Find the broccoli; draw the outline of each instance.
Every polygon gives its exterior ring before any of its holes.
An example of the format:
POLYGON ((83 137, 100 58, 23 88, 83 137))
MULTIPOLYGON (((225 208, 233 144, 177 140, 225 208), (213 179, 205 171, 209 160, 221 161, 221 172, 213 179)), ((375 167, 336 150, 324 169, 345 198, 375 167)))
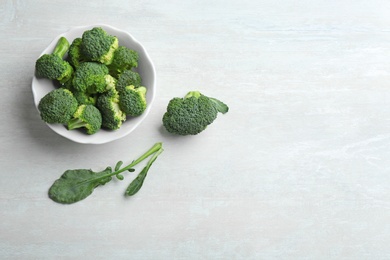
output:
POLYGON ((83 54, 81 51, 81 46, 82 40, 81 38, 77 38, 75 39, 74 39, 69 48, 68 53, 68 60, 71 65, 76 69, 80 66, 80 63, 87 61, 89 60, 83 55, 83 54))
POLYGON ((132 85, 136 88, 140 86, 141 84, 141 79, 140 75, 136 72, 129 70, 125 70, 124 72, 119 75, 117 83, 116 88, 120 94, 126 87, 127 86, 132 85))
POLYGON ((77 109, 78 105, 77 101, 73 95, 68 89, 60 88, 51 91, 42 98, 39 103, 38 106, 42 120, 48 123, 57 123, 66 124, 70 120, 77 109))
POLYGON ((174 98, 168 103, 167 110, 163 117, 163 124, 168 132, 181 135, 195 135, 201 132, 217 118, 218 111, 224 114, 228 112, 228 106, 217 99, 208 97, 202 94, 198 91, 191 91, 183 98, 174 98))
POLYGON ((131 85, 129 86, 128 86, 120 93, 119 98, 119 104, 121 109, 126 115, 133 116, 138 116, 142 114, 145 110, 147 105, 146 100, 146 93, 147 89, 144 87, 140 87, 136 88, 132 85, 131 85))
POLYGON ((103 93, 107 88, 107 83, 106 76, 109 75, 107 66, 103 64, 98 63, 94 62, 85 62, 80 64, 79 68, 76 71, 73 80, 73 86, 76 91, 85 92, 90 94, 99 93, 103 93))
POLYGON ((108 66, 111 74, 116 77, 124 71, 129 70, 135 67, 138 67, 138 61, 139 57, 137 52, 128 48, 124 46, 119 46, 114 53, 114 56, 111 64, 108 66))
POLYGON ((120 109, 119 104, 119 94, 115 88, 110 88, 109 90, 99 96, 96 103, 97 108, 99 109, 102 115, 102 126, 108 129, 112 130, 116 130, 120 128, 122 124, 122 122, 126 120, 126 114, 120 109))
POLYGON ((73 118, 68 121, 68 129, 71 130, 79 128, 86 128, 86 130, 87 134, 91 135, 96 133, 96 132, 100 130, 102 123, 102 117, 100 112, 95 106, 91 105, 80 105, 77 109, 73 116, 73 118))
POLYGON ((91 105, 95 105, 96 103, 96 98, 97 100, 96 94, 92 94, 90 95, 84 92, 76 91, 74 91, 72 92, 77 101, 79 105, 86 105, 90 104, 91 105))
POLYGON ((111 64, 113 59, 115 50, 118 48, 118 38, 114 36, 109 35, 106 31, 99 27, 94 28, 86 31, 82 34, 82 38, 81 49, 83 55, 88 59, 92 61, 97 61, 107 65, 111 64))
POLYGON ((63 84, 70 80, 73 74, 73 68, 67 61, 63 60, 63 56, 65 55, 69 48, 69 43, 67 39, 63 37, 61 37, 58 42, 52 54, 43 54, 36 62, 35 66, 36 72, 36 76, 46 78, 53 80, 58 80, 62 84, 63 84))

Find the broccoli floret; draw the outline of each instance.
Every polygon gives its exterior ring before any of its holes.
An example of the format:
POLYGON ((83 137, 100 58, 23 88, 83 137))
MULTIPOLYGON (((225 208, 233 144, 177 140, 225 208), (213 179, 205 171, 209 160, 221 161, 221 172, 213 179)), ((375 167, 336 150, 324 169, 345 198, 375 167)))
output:
POLYGON ((85 62, 80 64, 79 68, 76 71, 73 80, 73 86, 76 91, 85 92, 89 94, 99 93, 103 93, 107 88, 107 84, 106 77, 108 74, 108 68, 103 64, 98 63, 94 62, 85 62))
POLYGON ((125 70, 124 72, 119 75, 117 83, 116 88, 120 94, 127 86, 133 85, 136 88, 140 86, 141 84, 141 79, 140 75, 136 72, 129 70, 125 70))
POLYGON ((77 109, 78 105, 77 101, 73 95, 68 89, 60 88, 51 91, 42 98, 39 103, 38 106, 42 120, 48 123, 57 123, 66 124, 70 120, 77 109))
POLYGON ((101 129, 102 121, 102 117, 100 112, 95 106, 91 105, 80 105, 77 109, 73 116, 73 118, 68 121, 68 129, 71 130, 79 128, 85 128, 87 133, 87 134, 91 135, 94 134, 101 129))
POLYGON ((81 65, 79 64, 88 60, 83 54, 81 51, 81 47, 82 39, 80 38, 75 38, 69 48, 68 53, 68 60, 71 65, 76 69, 81 65))
POLYGON ((76 91, 74 91, 72 92, 77 101, 79 105, 94 105, 96 104, 96 100, 97 98, 95 94, 90 95, 84 92, 76 91))
POLYGON ((126 114, 120 109, 119 104, 119 94, 115 88, 110 88, 108 91, 100 95, 97 100, 96 106, 100 111, 102 115, 102 126, 108 129, 112 130, 116 130, 120 128, 122 124, 122 122, 126 120, 126 114))
POLYGON ((108 66, 111 74, 116 77, 124 71, 126 70, 130 70, 133 68, 138 67, 138 62, 139 56, 137 52, 128 48, 124 46, 119 46, 114 53, 114 56, 111 64, 108 66))
POLYGON ((36 76, 46 78, 53 80, 57 80, 62 84, 68 81, 72 77, 73 73, 73 68, 67 61, 63 60, 64 55, 65 55, 69 48, 69 43, 67 39, 63 37, 61 37, 58 42, 52 54, 43 54, 36 62, 35 66, 36 72, 36 76))
POLYGON ((201 132, 217 118, 218 111, 224 114, 228 112, 228 106, 215 98, 210 98, 202 94, 198 91, 191 91, 183 98, 174 98, 168 103, 167 110, 163 117, 163 124, 167 131, 175 134, 184 135, 195 135, 201 132))
POLYGON ((142 114, 145 110, 147 105, 146 99, 146 95, 147 89, 144 87, 140 87, 136 88, 132 85, 125 87, 125 90, 120 93, 119 100, 119 104, 121 109, 126 115, 131 116, 138 116, 142 114))
POLYGON ((115 51, 118 47, 118 38, 114 36, 109 35, 106 31, 99 27, 96 27, 92 29, 85 31, 82 35, 82 39, 81 50, 83 54, 87 58, 92 61, 97 61, 107 65, 111 64, 115 51))

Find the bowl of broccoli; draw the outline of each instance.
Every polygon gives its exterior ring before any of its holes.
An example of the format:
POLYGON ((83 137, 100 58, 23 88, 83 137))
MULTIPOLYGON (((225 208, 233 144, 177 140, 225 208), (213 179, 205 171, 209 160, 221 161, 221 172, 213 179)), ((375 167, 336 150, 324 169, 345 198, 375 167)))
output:
POLYGON ((43 122, 47 124, 55 133, 75 142, 89 144, 103 144, 126 136, 139 126, 149 113, 155 96, 156 88, 156 73, 153 63, 143 45, 127 32, 105 24, 98 24, 72 28, 68 31, 57 36, 39 56, 35 64, 35 72, 32 82, 32 88, 35 106, 43 122))

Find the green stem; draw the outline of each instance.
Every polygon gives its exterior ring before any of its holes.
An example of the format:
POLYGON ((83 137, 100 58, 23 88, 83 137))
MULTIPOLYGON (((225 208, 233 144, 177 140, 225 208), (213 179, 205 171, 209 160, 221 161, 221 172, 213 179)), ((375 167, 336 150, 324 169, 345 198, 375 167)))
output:
POLYGON ((59 56, 61 59, 65 55, 68 50, 70 46, 70 45, 68 41, 65 37, 61 37, 58 42, 53 52, 53 54, 59 56))
MULTIPOLYGON (((153 144, 155 145, 137 159, 127 166, 123 168, 118 170, 111 173, 106 174, 99 177, 84 181, 83 180, 80 184, 82 183, 89 182, 101 179, 108 177, 114 176, 130 169, 148 157, 152 154, 158 152, 159 155, 162 151, 162 143, 160 142, 155 144, 153 144)), ((153 159, 154 157, 154 161, 156 159, 154 155, 152 158, 153 159)))

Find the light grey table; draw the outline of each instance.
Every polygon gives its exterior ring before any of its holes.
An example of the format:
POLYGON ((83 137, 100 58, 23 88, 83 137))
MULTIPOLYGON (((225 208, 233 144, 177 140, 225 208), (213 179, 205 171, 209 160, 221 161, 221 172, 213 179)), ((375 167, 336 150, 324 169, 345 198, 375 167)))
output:
POLYGON ((390 2, 382 0, 362 1, 280 1, 270 0, 250 1, 21 1, 1 0, 0 5, 0 105, 1 170, 0 193, 0 259, 390 259, 390 254, 390 32, 390 2), (104 145, 83 145, 72 142, 55 134, 41 121, 32 101, 31 82, 36 58, 55 36, 74 26, 104 23, 127 30, 144 44, 156 66, 158 92, 151 113, 138 129, 125 138, 104 145), (48 187, 67 169, 84 168, 100 170, 121 160, 129 162, 157 141, 164 142, 165 151, 152 168, 141 191, 134 198, 124 199, 123 192, 134 174, 127 174, 124 182, 113 182, 97 189, 92 196, 77 204, 64 206, 53 202, 47 196, 48 187), (195 89, 225 101, 230 107, 229 113, 219 117, 215 123, 199 136, 179 137, 168 134, 161 126, 161 119, 169 99, 195 89))

